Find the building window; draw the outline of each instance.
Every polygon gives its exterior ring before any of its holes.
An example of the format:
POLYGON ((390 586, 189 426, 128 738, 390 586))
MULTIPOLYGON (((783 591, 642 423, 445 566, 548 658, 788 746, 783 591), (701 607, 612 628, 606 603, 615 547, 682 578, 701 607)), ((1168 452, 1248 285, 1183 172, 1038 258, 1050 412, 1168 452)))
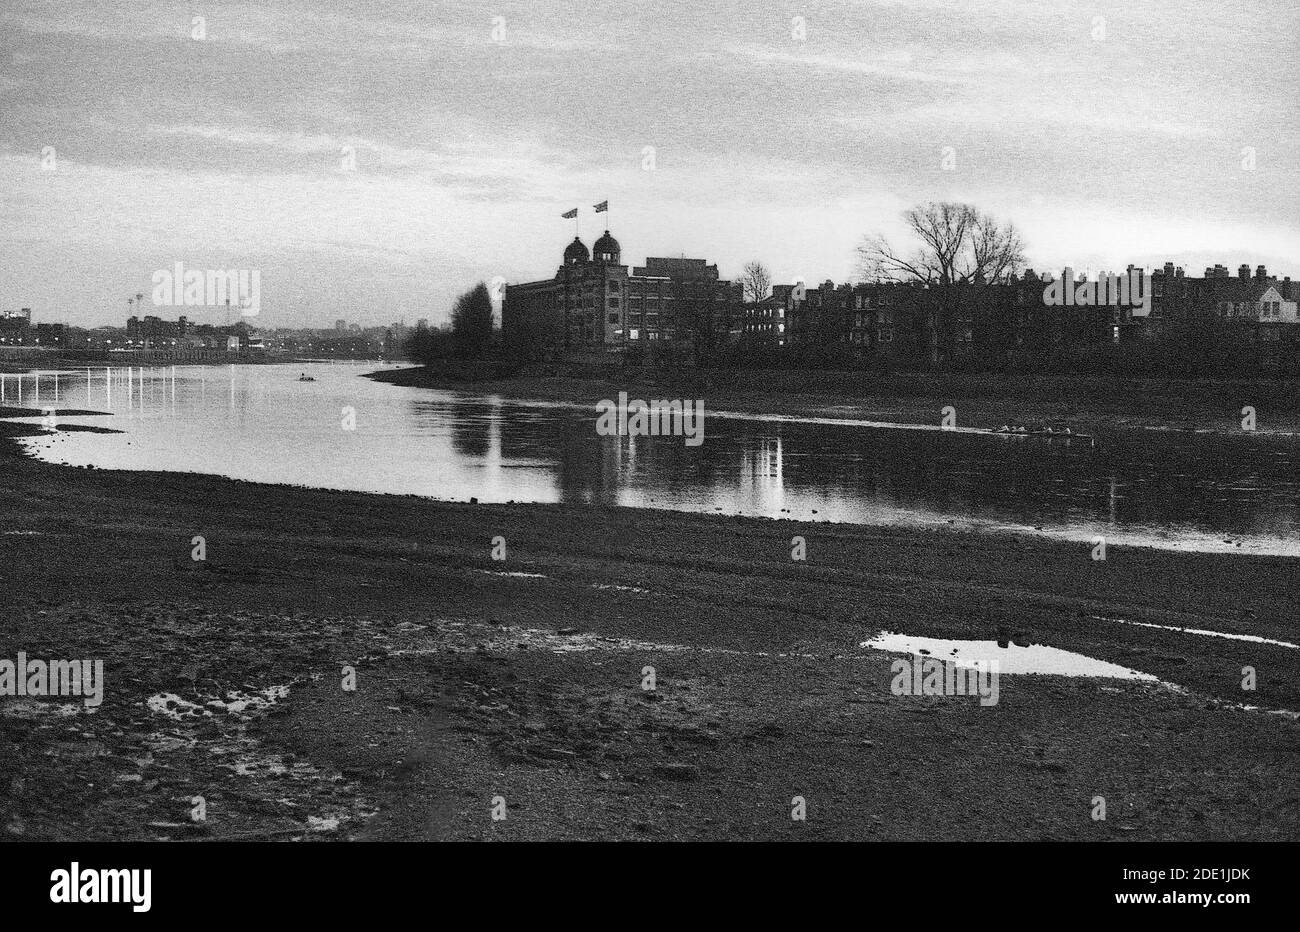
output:
POLYGON ((632 329, 629 331, 630 339, 635 340, 639 340, 639 329, 632 329))
POLYGON ((609 323, 614 324, 618 323, 619 317, 618 313, 617 312, 609 314, 608 321, 609 323))

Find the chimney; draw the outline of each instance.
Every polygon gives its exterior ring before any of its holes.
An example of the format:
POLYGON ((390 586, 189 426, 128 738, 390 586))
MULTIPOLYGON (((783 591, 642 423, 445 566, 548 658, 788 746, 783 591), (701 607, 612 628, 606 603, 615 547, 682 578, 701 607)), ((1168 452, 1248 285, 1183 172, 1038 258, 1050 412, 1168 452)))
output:
POLYGON ((1209 279, 1216 277, 1216 270, 1211 267, 1206 267, 1205 269, 1204 278, 1209 279))
MULTIPOLYGON (((1163 270, 1165 277, 1173 277, 1175 267, 1173 263, 1168 261, 1164 265, 1163 270)), ((1129 265, 1129 270, 1133 269, 1133 265, 1129 265)))
POLYGON ((1261 282, 1266 281, 1267 277, 1266 267, 1263 264, 1256 267, 1256 279, 1261 282))
POLYGON ((1238 276, 1241 281, 1247 281, 1250 277, 1250 266, 1244 263, 1239 266, 1238 272, 1238 276))
POLYGON ((1176 268, 1176 278, 1182 279, 1186 275, 1182 266, 1176 268))

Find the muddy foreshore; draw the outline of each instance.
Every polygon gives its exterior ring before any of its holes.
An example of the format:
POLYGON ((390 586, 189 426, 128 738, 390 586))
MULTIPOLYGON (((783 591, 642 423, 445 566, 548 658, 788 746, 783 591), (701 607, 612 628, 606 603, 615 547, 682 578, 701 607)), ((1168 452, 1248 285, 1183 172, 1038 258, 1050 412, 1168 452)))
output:
POLYGON ((749 414, 860 419, 905 424, 940 424, 945 406, 953 406, 958 426, 991 429, 1007 423, 1071 425, 1076 432, 1101 433, 1134 430, 1196 430, 1232 435, 1242 433, 1243 407, 1256 410, 1253 437, 1278 436, 1289 438, 1300 432, 1300 386, 1293 380, 1218 380, 1124 379, 1101 376, 1008 376, 926 373, 888 373, 791 370, 655 370, 632 367, 610 374, 615 370, 541 365, 526 368, 509 377, 466 377, 471 368, 456 373, 416 367, 370 373, 369 378, 396 385, 458 391, 511 398, 572 403, 589 409, 600 398, 616 399, 620 390, 641 398, 702 398, 708 410, 749 414))
POLYGON ((1169 839, 1300 839, 1299 724, 1236 704, 1300 711, 1300 650, 1116 623, 1110 618, 1295 641, 1300 593, 1293 561, 1282 558, 1184 554, 1114 546, 1097 562, 1087 546, 1003 535, 861 527, 584 506, 478 505, 252 484, 199 475, 68 469, 23 457, 11 437, 38 427, 1 421, 0 658, 102 659, 104 702, 91 711, 77 698, 0 696, 0 839, 1169 839), (998 705, 983 707, 972 697, 894 697, 889 656, 858 647, 881 629, 918 635, 1033 640, 1150 673, 1181 689, 1115 680, 1003 675, 998 705), (807 538, 807 562, 791 561, 792 536, 807 538), (1244 666, 1257 669, 1258 690, 1242 692, 1244 666), (790 819, 794 796, 806 799, 807 821, 790 819), (506 538, 506 560, 491 559, 495 536, 506 538), (1105 797, 1106 820, 1094 820, 1095 797, 1105 797), (641 688, 651 666, 657 689, 641 688), (206 560, 191 559, 201 536, 206 560))

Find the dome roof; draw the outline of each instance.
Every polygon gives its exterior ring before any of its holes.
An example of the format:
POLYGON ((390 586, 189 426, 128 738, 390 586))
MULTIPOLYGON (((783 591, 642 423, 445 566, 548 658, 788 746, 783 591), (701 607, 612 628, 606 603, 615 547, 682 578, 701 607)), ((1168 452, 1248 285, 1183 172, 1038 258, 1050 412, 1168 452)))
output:
POLYGON ((586 247, 581 241, 579 237, 575 236, 574 240, 565 248, 563 261, 566 265, 578 262, 584 262, 589 261, 590 255, 586 247))
POLYGON ((593 254, 599 260, 605 257, 609 257, 611 261, 618 262, 620 255, 620 246, 617 240, 613 238, 607 229, 602 236, 598 238, 593 246, 593 254))

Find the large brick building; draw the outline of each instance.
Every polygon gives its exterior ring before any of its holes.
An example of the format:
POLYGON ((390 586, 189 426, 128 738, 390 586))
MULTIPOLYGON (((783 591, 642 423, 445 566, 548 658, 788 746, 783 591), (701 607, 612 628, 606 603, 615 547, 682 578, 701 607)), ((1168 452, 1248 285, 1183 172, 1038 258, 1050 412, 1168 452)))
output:
POLYGON ((740 284, 719 279, 718 268, 702 259, 648 257, 644 266, 630 268, 622 264, 620 245, 607 230, 594 243, 591 253, 577 236, 564 250, 562 263, 553 278, 505 286, 502 308, 503 339, 512 352, 524 358, 547 359, 582 353, 619 353, 631 347, 672 343, 698 349, 734 339, 742 330, 744 317, 740 284))

